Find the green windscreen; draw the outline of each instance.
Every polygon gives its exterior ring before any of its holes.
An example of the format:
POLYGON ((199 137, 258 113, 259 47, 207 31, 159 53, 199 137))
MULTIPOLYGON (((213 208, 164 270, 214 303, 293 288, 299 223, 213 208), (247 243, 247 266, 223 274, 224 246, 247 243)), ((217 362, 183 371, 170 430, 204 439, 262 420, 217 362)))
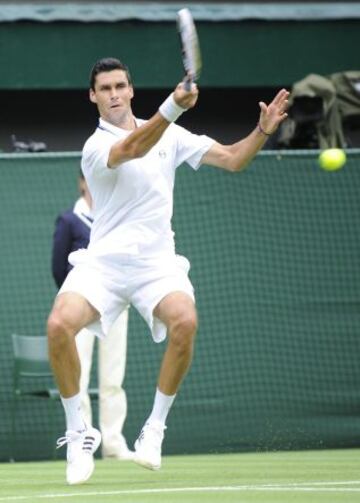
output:
MULTIPOLYGON (((325 172, 317 166, 317 152, 264 152, 240 175, 206 167, 195 172, 185 165, 179 168, 176 181, 174 223, 178 252, 192 260, 191 279, 195 287, 199 317, 199 325, 194 362, 169 416, 164 454, 358 446, 360 441, 360 196, 360 150, 349 151, 347 165, 337 172, 325 172)), ((55 440, 64 433, 64 420, 61 405, 44 399, 23 399, 18 406, 15 442, 11 454, 12 332, 34 335, 45 335, 46 318, 56 293, 50 270, 51 245, 55 218, 60 211, 70 207, 77 196, 78 153, 55 155, 4 155, 0 157, 1 233, 0 290, 0 443, 0 459, 40 459, 51 457, 55 440)), ((159 365, 165 344, 155 345, 143 320, 132 310, 129 324, 127 369, 125 383, 128 400, 128 415, 125 427, 125 437, 132 444, 151 408, 159 365)), ((91 384, 96 386, 96 357, 91 384)))

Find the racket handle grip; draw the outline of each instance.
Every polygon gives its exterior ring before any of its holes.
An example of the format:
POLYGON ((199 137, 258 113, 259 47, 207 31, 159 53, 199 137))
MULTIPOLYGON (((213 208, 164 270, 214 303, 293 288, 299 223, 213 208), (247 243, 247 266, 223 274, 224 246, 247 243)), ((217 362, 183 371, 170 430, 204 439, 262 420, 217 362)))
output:
POLYGON ((193 79, 188 75, 187 75, 184 80, 184 87, 187 92, 190 92, 191 88, 191 84, 193 83, 193 79))

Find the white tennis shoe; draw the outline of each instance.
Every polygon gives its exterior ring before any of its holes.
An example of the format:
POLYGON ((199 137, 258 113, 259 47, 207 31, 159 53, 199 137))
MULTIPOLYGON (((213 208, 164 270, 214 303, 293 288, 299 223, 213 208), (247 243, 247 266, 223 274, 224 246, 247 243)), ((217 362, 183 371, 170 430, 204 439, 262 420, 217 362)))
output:
POLYGON ((134 461, 138 464, 146 468, 153 470, 159 470, 161 466, 161 448, 164 435, 165 425, 159 421, 153 421, 150 423, 145 423, 138 438, 134 444, 135 452, 134 461))
POLYGON ((57 440, 57 448, 67 444, 67 459, 66 480, 69 485, 81 484, 87 481, 91 476, 94 470, 94 462, 93 455, 99 446, 101 441, 101 435, 99 431, 92 427, 88 427, 87 429, 81 432, 67 430, 64 437, 62 437, 57 440))

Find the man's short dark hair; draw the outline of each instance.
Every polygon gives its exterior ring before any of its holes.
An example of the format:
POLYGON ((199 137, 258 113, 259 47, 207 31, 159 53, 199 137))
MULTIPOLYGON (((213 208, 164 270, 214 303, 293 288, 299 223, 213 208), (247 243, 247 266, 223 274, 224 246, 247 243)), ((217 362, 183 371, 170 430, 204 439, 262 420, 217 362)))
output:
POLYGON ((115 58, 107 57, 109 58, 103 58, 97 61, 93 67, 90 74, 90 88, 95 91, 95 84, 96 76, 100 73, 105 72, 109 72, 113 70, 122 70, 126 73, 129 84, 132 85, 132 80, 127 66, 119 60, 115 58))

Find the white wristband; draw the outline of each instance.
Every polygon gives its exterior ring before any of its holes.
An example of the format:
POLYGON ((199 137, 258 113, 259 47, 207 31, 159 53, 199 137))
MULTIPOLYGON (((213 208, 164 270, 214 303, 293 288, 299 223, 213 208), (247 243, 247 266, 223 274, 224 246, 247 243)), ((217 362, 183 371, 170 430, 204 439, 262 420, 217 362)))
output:
POLYGON ((159 109, 160 114, 169 122, 175 122, 182 113, 186 111, 187 110, 181 107, 175 102, 174 97, 173 98, 174 93, 171 93, 161 105, 159 109))

